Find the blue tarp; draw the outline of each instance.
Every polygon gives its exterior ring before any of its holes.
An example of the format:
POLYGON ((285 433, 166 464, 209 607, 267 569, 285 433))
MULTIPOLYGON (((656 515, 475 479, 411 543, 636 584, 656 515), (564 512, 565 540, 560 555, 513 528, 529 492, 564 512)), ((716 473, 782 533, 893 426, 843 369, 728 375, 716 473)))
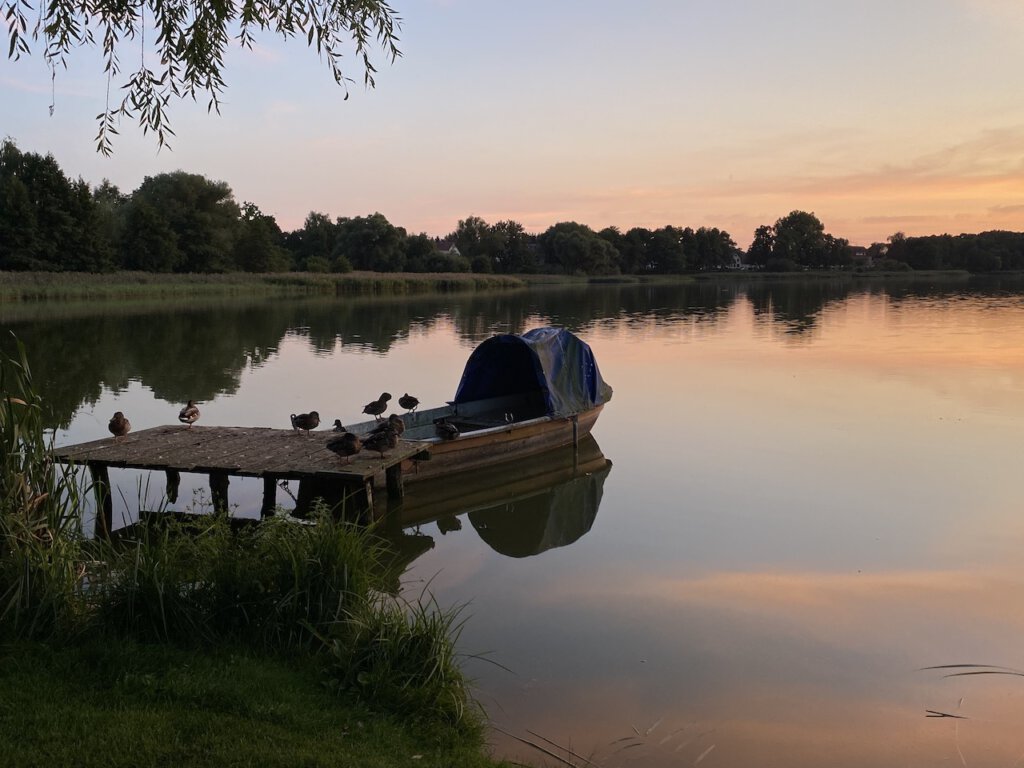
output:
POLYGON ((567 416, 585 411, 611 399, 612 390, 603 380, 590 347, 571 332, 563 329, 547 327, 532 330, 522 335, 502 334, 486 340, 475 349, 467 362, 454 400, 455 404, 519 394, 537 393, 542 397, 548 415, 567 416))

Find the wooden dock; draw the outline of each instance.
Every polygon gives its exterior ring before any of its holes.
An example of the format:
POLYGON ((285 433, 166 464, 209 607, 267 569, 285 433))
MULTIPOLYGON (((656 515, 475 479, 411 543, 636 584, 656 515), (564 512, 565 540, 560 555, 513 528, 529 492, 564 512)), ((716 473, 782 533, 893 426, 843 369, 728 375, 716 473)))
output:
POLYGON ((108 468, 129 468, 166 472, 168 499, 175 502, 181 472, 209 474, 213 507, 227 510, 229 476, 258 477, 264 480, 262 515, 271 514, 276 504, 277 481, 299 480, 299 503, 310 503, 315 496, 324 497, 329 503, 344 498, 352 499, 359 507, 372 508, 374 477, 384 475, 389 497, 399 499, 403 496, 402 462, 411 458, 424 459, 429 457, 429 446, 420 442, 402 441, 382 457, 376 452, 364 450, 351 458, 350 464, 326 448, 326 443, 339 433, 331 431, 300 432, 270 428, 167 425, 130 433, 123 438, 110 438, 53 449, 53 456, 59 462, 87 466, 92 474, 97 492, 96 535, 109 535, 112 525, 112 504, 108 468))

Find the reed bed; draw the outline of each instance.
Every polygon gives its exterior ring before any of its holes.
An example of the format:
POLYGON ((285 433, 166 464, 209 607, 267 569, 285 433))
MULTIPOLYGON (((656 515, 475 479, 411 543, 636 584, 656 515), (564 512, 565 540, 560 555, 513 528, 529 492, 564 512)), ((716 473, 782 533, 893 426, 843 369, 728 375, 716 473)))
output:
POLYGON ((20 272, 0 272, 0 302, 22 302, 58 299, 65 300, 132 299, 211 296, 332 295, 397 295, 467 291, 486 291, 522 288, 526 283, 513 276, 452 273, 392 273, 356 272, 345 274, 302 273, 280 273, 174 274, 139 272, 89 273, 20 272))

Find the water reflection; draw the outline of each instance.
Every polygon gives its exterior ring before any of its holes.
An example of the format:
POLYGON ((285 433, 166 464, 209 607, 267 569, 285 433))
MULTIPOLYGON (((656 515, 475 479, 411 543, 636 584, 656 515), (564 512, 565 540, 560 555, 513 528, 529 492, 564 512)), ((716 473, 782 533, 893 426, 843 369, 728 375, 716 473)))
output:
POLYGON ((471 529, 494 551, 508 557, 525 558, 571 544, 586 534, 594 523, 602 498, 604 485, 613 463, 606 458, 592 435, 586 435, 575 449, 569 446, 470 473, 409 484, 406 496, 400 506, 389 509, 386 501, 378 503, 378 516, 384 519, 387 538, 393 553, 394 590, 398 592, 400 576, 418 557, 434 548, 435 541, 428 531, 433 523, 441 536, 462 534, 471 529))

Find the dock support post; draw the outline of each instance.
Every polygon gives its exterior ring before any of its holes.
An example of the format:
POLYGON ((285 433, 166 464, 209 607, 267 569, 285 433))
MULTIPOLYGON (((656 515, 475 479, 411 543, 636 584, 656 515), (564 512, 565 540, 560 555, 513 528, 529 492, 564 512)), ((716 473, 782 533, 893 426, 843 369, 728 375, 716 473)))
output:
POLYGON ((404 496, 404 489, 401 462, 397 462, 386 470, 385 474, 387 491, 389 499, 393 501, 400 501, 404 496))
POLYGON ((178 495, 180 484, 180 474, 177 470, 169 469, 165 471, 166 477, 166 498, 172 504, 177 502, 178 495))
POLYGON ((277 483, 276 478, 269 476, 263 476, 263 499, 260 514, 261 518, 265 518, 273 516, 276 506, 276 499, 277 483))
POLYGON ((227 473, 221 472, 212 472, 210 475, 210 482, 211 494, 214 511, 228 513, 228 495, 229 477, 227 473))
POLYGON ((92 477, 96 501, 96 514, 94 524, 94 535, 98 538, 109 538, 112 530, 112 500, 108 469, 105 465, 89 462, 88 467, 92 477))

